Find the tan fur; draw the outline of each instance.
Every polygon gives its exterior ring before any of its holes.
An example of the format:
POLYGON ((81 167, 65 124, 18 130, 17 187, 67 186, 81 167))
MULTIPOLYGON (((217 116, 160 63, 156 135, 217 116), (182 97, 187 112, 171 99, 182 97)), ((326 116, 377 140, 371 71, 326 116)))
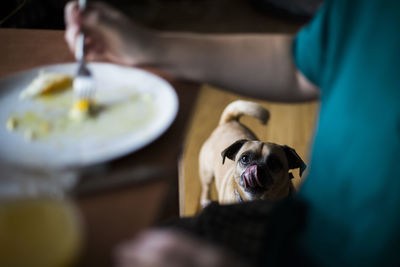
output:
POLYGON ((238 100, 229 104, 224 110, 219 121, 219 126, 233 120, 238 121, 242 115, 246 115, 254 117, 260 120, 260 123, 265 124, 269 121, 269 112, 259 104, 247 101, 238 100))
POLYGON ((245 201, 258 198, 263 199, 281 199, 288 195, 289 189, 292 185, 288 175, 288 165, 283 151, 281 146, 271 143, 266 143, 259 141, 253 132, 245 126, 239 122, 239 118, 244 115, 252 116, 259 119, 261 123, 265 124, 269 118, 269 112, 260 105, 252 102, 239 100, 228 105, 223 112, 218 126, 202 146, 199 157, 199 173, 202 186, 201 200, 201 204, 204 208, 210 201, 210 185, 214 179, 218 193, 218 200, 220 204, 225 204, 238 202, 238 198, 235 194, 235 187, 245 201), (258 149, 263 151, 259 151, 263 156, 267 157, 269 153, 273 152, 281 158, 285 165, 283 170, 275 180, 277 181, 269 190, 261 195, 255 197, 243 190, 239 184, 240 175, 242 170, 237 162, 237 158, 243 151, 250 150, 255 151, 258 149), (235 161, 227 159, 223 165, 221 153, 234 142, 241 139, 255 140, 256 141, 246 142, 237 154, 235 161))

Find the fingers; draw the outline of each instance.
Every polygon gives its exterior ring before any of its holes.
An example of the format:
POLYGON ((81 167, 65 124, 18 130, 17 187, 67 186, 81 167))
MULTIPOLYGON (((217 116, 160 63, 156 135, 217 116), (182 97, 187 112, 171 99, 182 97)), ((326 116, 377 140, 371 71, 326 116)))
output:
POLYGON ((223 267, 227 266, 236 267, 240 267, 247 266, 230 254, 218 247, 204 242, 177 231, 167 230, 153 230, 140 235, 136 240, 128 242, 119 247, 116 252, 116 267, 177 267, 181 266, 204 267, 223 267))
POLYGON ((65 7, 65 25, 66 23, 65 39, 71 52, 75 53, 77 38, 80 32, 83 31, 85 32, 85 58, 90 61, 95 60, 104 59, 104 47, 102 38, 100 38, 98 31, 99 18, 101 11, 97 10, 107 8, 102 4, 98 5, 93 3, 85 12, 80 11, 77 2, 69 2, 65 7))
POLYGON ((94 3, 89 3, 86 9, 85 10, 85 17, 87 17, 86 15, 89 14, 93 14, 93 13, 97 16, 96 19, 98 20, 93 20, 93 22, 103 22, 107 23, 107 21, 112 20, 117 20, 121 18, 122 15, 123 14, 109 5, 103 2, 92 2, 94 3))
POLYGON ((189 255, 193 254, 191 249, 196 250, 197 244, 193 243, 191 239, 181 236, 181 234, 175 232, 159 231, 151 231, 140 235, 136 240, 126 243, 119 247, 116 252, 117 267, 143 266, 150 267, 191 266, 196 266, 193 264, 188 264, 190 261, 189 255))
POLYGON ((107 5, 100 3, 95 3, 89 4, 85 10, 81 11, 78 6, 78 2, 72 1, 67 3, 65 7, 64 14, 65 23, 67 28, 78 28, 79 31, 81 27, 82 28, 86 28, 86 27, 90 28, 95 26, 101 22, 100 17, 102 13, 106 12, 107 5))
POLYGON ((134 27, 129 18, 125 16, 120 12, 103 3, 91 3, 86 7, 84 11, 80 11, 77 2, 69 2, 65 8, 65 22, 66 24, 65 39, 70 49, 74 54, 78 35, 81 31, 85 33, 85 58, 88 60, 104 60, 111 61, 119 64, 132 65, 134 52, 136 52, 136 40, 141 38, 140 31, 134 27), (134 36, 138 38, 128 38, 128 36, 134 36))
POLYGON ((103 42, 99 41, 94 36, 90 36, 85 39, 85 48, 86 52, 85 54, 86 60, 91 61, 103 61, 106 59, 105 56, 105 51, 104 47, 103 42))
POLYGON ((74 53, 76 44, 76 40, 81 28, 80 19, 80 14, 78 6, 79 5, 75 2, 69 2, 65 7, 64 17, 65 19, 66 28, 65 35, 65 39, 68 45, 70 50, 74 53))
POLYGON ((64 14, 65 24, 68 26, 72 26, 74 25, 79 26, 79 10, 77 2, 72 1, 67 3, 64 10, 64 14))

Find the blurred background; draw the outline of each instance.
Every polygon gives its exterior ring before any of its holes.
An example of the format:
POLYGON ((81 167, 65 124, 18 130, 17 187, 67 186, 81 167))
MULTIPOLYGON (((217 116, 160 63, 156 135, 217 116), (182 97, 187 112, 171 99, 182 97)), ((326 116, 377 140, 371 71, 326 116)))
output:
MULTIPOLYGON (((310 18, 318 8, 321 0, 114 0, 105 1, 122 11, 139 23, 154 28, 162 30, 192 31, 201 32, 294 32, 310 18)), ((0 4, 0 27, 49 29, 64 29, 63 9, 67 1, 63 0, 3 0, 0 4)))
MULTIPOLYGON (((106 1, 143 26, 164 31, 186 31, 204 33, 295 33, 312 18, 322 1, 318 0, 112 0, 106 1)), ((217 125, 221 112, 231 102, 245 97, 227 92, 209 85, 202 85, 187 131, 179 171, 179 200, 180 216, 194 215, 199 209, 200 182, 198 176, 198 156, 201 146, 217 125)), ((259 103, 266 107, 271 112, 271 119, 267 126, 262 126, 252 118, 244 118, 243 123, 251 128, 261 140, 292 146, 307 163, 308 154, 318 107, 318 102, 298 104, 276 103, 245 98, 259 103)), ((0 5, 0 27, 9 28, 54 29, 64 30, 64 7, 67 0, 1 0, 0 5)), ((302 180, 295 174, 294 182, 297 187, 301 185, 302 180)), ((215 188, 212 195, 215 199, 215 188)))

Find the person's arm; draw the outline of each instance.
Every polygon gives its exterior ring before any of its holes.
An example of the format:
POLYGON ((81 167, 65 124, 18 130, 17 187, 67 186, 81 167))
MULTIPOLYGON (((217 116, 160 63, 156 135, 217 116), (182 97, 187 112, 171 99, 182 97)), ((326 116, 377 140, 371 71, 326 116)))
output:
POLYGON ((186 233, 176 230, 161 230, 159 229, 140 233, 135 239, 125 242, 117 247, 115 253, 115 266, 120 267, 182 267, 186 266, 197 267, 223 267, 227 266, 234 267, 249 267, 248 263, 243 262, 242 259, 231 253, 223 248, 196 238, 186 233))
POLYGON ((318 89, 310 83, 298 72, 293 60, 292 51, 293 36, 280 34, 259 34, 215 35, 172 33, 161 33, 157 35, 161 47, 150 59, 148 63, 152 64, 169 73, 186 79, 205 82, 242 94, 258 98, 280 101, 301 101, 314 99, 318 98, 318 89))
POLYGON ((259 98, 278 101, 301 101, 317 99, 320 91, 304 78, 298 71, 294 64, 292 53, 293 36, 289 35, 269 34, 257 34, 213 35, 182 33, 168 33, 148 30, 138 26, 119 12, 103 4, 93 4, 83 15, 78 12, 76 3, 69 3, 66 8, 66 22, 67 26, 66 37, 72 51, 74 49, 76 37, 81 27, 85 29, 88 38, 87 43, 88 58, 94 60, 105 58, 116 63, 135 66, 141 65, 152 66, 177 77, 190 80, 212 84, 237 93, 259 98))

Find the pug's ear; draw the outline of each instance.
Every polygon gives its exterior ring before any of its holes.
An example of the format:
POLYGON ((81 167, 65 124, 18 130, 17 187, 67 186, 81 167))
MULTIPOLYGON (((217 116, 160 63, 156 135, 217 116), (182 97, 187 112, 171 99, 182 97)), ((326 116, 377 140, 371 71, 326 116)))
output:
POLYGON ((228 159, 234 160, 237 153, 243 145, 245 143, 249 140, 245 139, 242 139, 235 142, 221 152, 222 159, 222 163, 223 165, 225 161, 225 157, 230 158, 228 159))
POLYGON ((301 177, 303 173, 307 166, 294 149, 290 147, 285 145, 283 148, 287 158, 288 164, 289 169, 293 169, 300 168, 299 172, 301 177))

